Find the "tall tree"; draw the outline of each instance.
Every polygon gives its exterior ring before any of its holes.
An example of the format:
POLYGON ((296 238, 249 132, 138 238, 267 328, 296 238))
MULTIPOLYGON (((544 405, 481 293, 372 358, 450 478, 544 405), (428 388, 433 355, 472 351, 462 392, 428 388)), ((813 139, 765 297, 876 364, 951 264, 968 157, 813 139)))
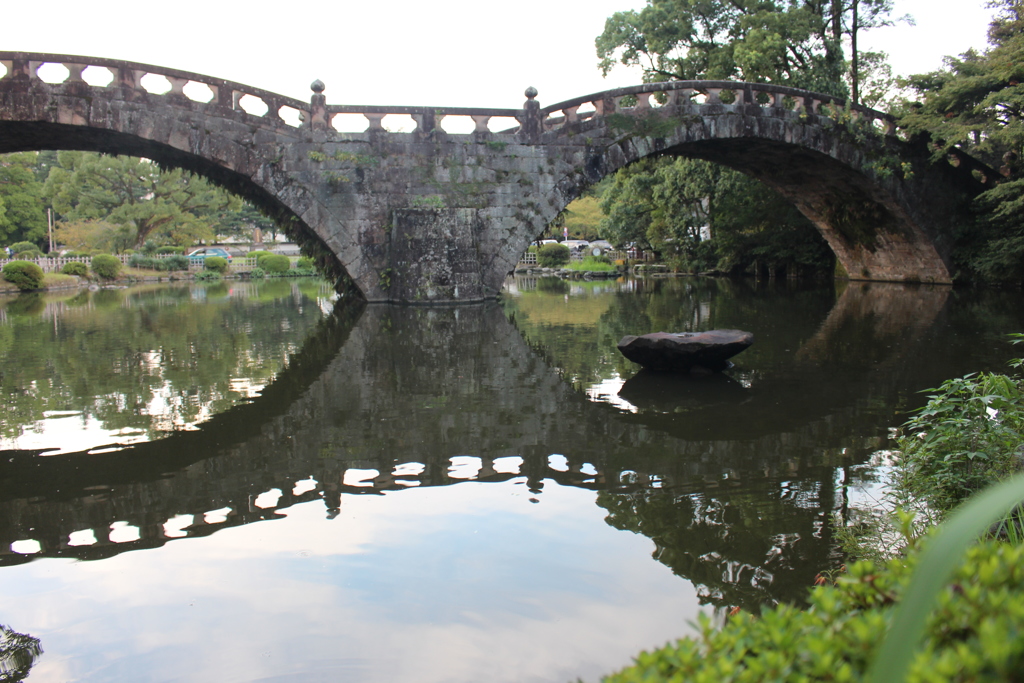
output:
POLYGON ((955 58, 947 56, 944 70, 910 77, 905 84, 920 97, 918 101, 906 103, 901 122, 910 131, 930 140, 937 158, 944 158, 957 146, 1000 170, 999 183, 978 198, 979 221, 961 237, 959 253, 961 266, 985 279, 1024 282, 1024 170, 1021 163, 1024 145, 1024 0, 995 0, 988 5, 997 11, 988 34, 990 48, 983 52, 971 50, 955 58))
POLYGON ((115 157, 83 152, 58 152, 58 165, 51 168, 45 187, 45 194, 51 199, 54 209, 67 221, 104 221, 129 231, 132 244, 138 248, 149 238, 158 237, 163 241, 185 244, 215 236, 215 212, 240 205, 238 199, 198 177, 178 169, 163 170, 149 160, 132 157, 115 157))
POLYGON ((36 178, 34 171, 36 160, 36 152, 24 152, 14 154, 0 155, 0 244, 9 244, 21 241, 29 241, 43 247, 47 234, 47 222, 43 197, 43 186, 36 178))

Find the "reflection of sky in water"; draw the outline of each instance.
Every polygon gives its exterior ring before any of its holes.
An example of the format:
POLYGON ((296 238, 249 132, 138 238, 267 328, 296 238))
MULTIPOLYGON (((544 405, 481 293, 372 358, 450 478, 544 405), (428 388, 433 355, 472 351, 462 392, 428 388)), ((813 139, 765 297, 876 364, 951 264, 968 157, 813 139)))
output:
MULTIPOLYGON (((353 680, 380 681, 565 681, 580 676, 589 681, 627 664, 635 653, 687 632, 698 607, 693 587, 650 558, 653 546, 647 538, 609 528, 592 492, 546 484, 539 505, 531 505, 523 479, 499 484, 463 484, 375 496, 344 496, 340 516, 328 521, 321 502, 293 505, 279 520, 223 530, 209 537, 176 541, 156 550, 127 553, 95 563, 45 559, 3 570, 0 594, 6 622, 41 639, 45 653, 33 671, 32 680, 144 681, 353 680)), ((192 520, 175 520, 178 529, 192 520)))

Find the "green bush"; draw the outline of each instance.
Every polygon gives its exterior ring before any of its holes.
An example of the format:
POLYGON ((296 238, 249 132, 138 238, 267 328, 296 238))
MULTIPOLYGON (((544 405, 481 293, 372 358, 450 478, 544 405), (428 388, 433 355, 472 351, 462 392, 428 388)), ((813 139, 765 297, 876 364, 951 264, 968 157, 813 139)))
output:
POLYGON ((264 279, 266 276, 266 272, 262 268, 256 267, 249 271, 249 277, 253 279, 264 279))
POLYGON ((87 251, 69 251, 62 255, 69 257, 88 257, 92 256, 91 252, 87 251))
POLYGON ((143 269, 163 271, 188 270, 189 266, 189 261, 187 257, 177 254, 164 257, 148 257, 137 254, 133 254, 129 259, 128 264, 130 267, 143 269))
POLYGON ((30 252, 37 251, 41 253, 40 247, 34 243, 27 241, 23 241, 8 245, 12 253, 16 254, 24 252, 30 252))
POLYGON ((101 278, 107 280, 112 280, 117 278, 122 268, 122 264, 120 260, 114 256, 109 254, 98 254, 91 259, 91 268, 94 273, 101 278))
POLYGON ((280 273, 286 273, 290 268, 290 259, 286 256, 282 254, 268 254, 258 258, 257 265, 269 274, 280 273))
POLYGON ((31 262, 20 260, 15 260, 7 262, 0 273, 5 280, 15 285, 21 290, 26 290, 39 289, 42 285, 44 275, 42 270, 39 265, 31 262))
POLYGON ((225 258, 217 256, 210 256, 205 259, 204 264, 205 270, 216 272, 223 275, 228 269, 228 262, 225 258))
POLYGON ((554 243, 550 243, 542 246, 538 249, 537 256, 538 264, 542 267, 552 268, 564 265, 570 263, 570 250, 565 245, 554 243))
POLYGON ((585 257, 582 261, 574 262, 569 264, 569 268, 573 270, 589 272, 612 272, 617 270, 606 256, 595 257, 591 255, 585 257))
POLYGON ((898 463, 899 485, 913 496, 925 500, 938 511, 949 510, 977 491, 1024 468, 1024 382, 1003 374, 972 374, 949 380, 936 389, 931 389, 928 403, 907 422, 897 440, 900 456, 898 463))
POLYGON ((311 270, 315 270, 315 267, 313 259, 306 257, 300 257, 297 261, 295 268, 298 269, 311 270))
MULTIPOLYGON (((634 665, 604 679, 605 683, 634 683, 660 681, 685 681, 689 683, 730 683, 776 681, 866 681, 867 667, 874 657, 919 556, 917 550, 908 557, 896 559, 881 567, 868 562, 855 563, 834 585, 812 588, 807 610, 783 604, 756 615, 741 612, 732 616, 718 629, 703 614, 700 620, 700 634, 637 656, 634 665)), ((924 643, 908 674, 906 682, 947 681, 956 683, 969 681, 1018 682, 1024 661, 1024 616, 1024 546, 989 540, 970 548, 929 621, 924 643)))
POLYGON ((64 274, 82 277, 88 276, 89 268, 85 263, 79 262, 69 262, 62 267, 61 272, 64 274))
POLYGON ((265 250, 257 250, 248 253, 246 257, 255 258, 258 266, 260 264, 260 259, 266 256, 273 255, 273 252, 265 250))
POLYGON ((156 249, 156 253, 159 255, 169 254, 173 254, 184 255, 184 247, 167 246, 163 246, 156 249))
POLYGON ((195 273, 194 278, 197 281, 217 281, 221 280, 221 275, 219 272, 212 270, 203 270, 195 273))
POLYGON ((287 271, 286 275, 290 277, 310 277, 318 275, 316 269, 311 267, 305 268, 296 267, 287 271))
POLYGON ((21 259, 37 259, 43 257, 43 253, 39 250, 35 248, 34 249, 22 251, 15 254, 16 258, 21 259))

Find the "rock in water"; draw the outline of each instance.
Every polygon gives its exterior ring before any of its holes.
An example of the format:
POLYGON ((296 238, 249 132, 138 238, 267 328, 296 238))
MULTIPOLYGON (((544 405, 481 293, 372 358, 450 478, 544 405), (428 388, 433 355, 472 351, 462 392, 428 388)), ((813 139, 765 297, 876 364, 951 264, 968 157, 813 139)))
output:
POLYGON ((699 373, 706 372, 718 372, 730 366, 729 359, 753 344, 753 333, 737 330, 712 330, 704 332, 667 333, 661 332, 638 336, 626 335, 617 345, 619 350, 626 358, 652 370, 662 371, 699 373))

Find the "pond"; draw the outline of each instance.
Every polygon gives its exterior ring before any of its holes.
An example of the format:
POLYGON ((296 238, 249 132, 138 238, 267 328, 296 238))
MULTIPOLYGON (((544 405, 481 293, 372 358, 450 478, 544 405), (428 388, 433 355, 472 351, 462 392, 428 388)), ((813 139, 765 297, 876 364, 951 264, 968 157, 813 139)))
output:
POLYGON ((801 603, 816 575, 840 562, 831 523, 877 495, 878 463, 892 428, 924 400, 919 391, 974 370, 1003 371, 1015 352, 1006 335, 1024 329, 1024 315, 1014 294, 919 286, 659 279, 595 283, 521 279, 510 281, 499 303, 453 308, 374 307, 335 297, 318 281, 166 286, 0 298, 0 623, 40 641, 30 681, 590 681, 627 664, 635 653, 692 632, 694 618, 784 601, 801 603), (651 376, 619 356, 614 345, 624 334, 736 327, 753 332, 756 342, 724 374, 703 378, 651 376))

